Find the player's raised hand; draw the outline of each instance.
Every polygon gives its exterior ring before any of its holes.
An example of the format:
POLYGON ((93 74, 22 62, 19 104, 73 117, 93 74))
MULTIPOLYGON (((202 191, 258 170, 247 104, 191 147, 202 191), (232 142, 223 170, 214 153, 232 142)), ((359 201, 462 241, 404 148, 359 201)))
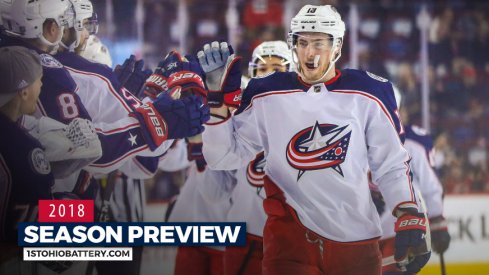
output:
POLYGON ((114 72, 121 85, 124 86, 126 82, 127 82, 131 75, 134 71, 136 62, 136 59, 134 55, 131 55, 130 57, 126 59, 122 65, 117 65, 114 70, 114 72))
POLYGON ((146 81, 146 79, 148 79, 152 73, 152 71, 148 69, 144 70, 144 61, 145 60, 141 59, 134 63, 134 68, 132 73, 124 84, 123 86, 130 92, 135 95, 140 99, 144 98, 145 97, 143 91, 144 85, 146 81))
POLYGON ((153 97, 162 92, 166 92, 171 95, 178 93, 182 95, 195 94, 206 97, 207 91, 203 79, 204 72, 195 58, 188 57, 190 58, 182 57, 177 51, 172 51, 160 62, 154 72, 147 80, 145 85, 148 89, 146 94, 153 97))
POLYGON ((409 274, 416 274, 427 263, 431 255, 430 234, 427 230, 427 225, 428 221, 423 213, 419 213, 417 209, 413 207, 404 207, 401 204, 396 210, 398 218, 395 224, 395 230, 396 234, 395 239, 395 259, 398 263, 400 270, 409 274))
POLYGON ((226 42, 220 43, 215 41, 210 44, 204 45, 203 49, 197 53, 197 57, 201 66, 205 73, 207 87, 209 88, 208 99, 209 106, 214 107, 220 107, 224 104, 228 106, 235 107, 239 106, 241 99, 241 91, 240 87, 241 83, 241 57, 236 56, 231 46, 226 42))

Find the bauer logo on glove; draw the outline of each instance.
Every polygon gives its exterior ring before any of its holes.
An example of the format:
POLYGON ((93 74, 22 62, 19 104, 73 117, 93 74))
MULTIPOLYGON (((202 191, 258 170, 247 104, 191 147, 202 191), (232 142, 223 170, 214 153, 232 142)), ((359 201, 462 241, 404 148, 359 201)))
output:
POLYGON ((155 71, 146 81, 146 86, 150 89, 145 93, 155 98, 158 93, 162 92, 166 92, 172 95, 177 89, 181 94, 176 97, 178 98, 194 94, 205 97, 207 96, 207 90, 202 77, 204 73, 201 68, 198 62, 190 57, 188 58, 182 57, 177 51, 172 51, 166 56, 164 60, 159 63, 155 71))

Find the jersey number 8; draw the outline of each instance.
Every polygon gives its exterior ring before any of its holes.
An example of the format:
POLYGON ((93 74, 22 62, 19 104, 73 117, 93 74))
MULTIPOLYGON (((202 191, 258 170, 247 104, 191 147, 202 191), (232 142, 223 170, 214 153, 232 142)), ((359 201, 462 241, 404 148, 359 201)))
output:
POLYGON ((68 93, 64 93, 58 96, 58 103, 61 108, 61 113, 64 119, 72 119, 79 116, 79 112, 78 108, 76 104, 76 101, 73 95, 68 93))

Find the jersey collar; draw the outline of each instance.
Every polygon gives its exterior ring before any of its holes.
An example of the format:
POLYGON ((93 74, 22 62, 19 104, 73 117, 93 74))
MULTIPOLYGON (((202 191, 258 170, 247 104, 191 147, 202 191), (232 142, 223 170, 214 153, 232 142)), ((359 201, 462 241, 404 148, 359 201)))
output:
MULTIPOLYGON (((335 69, 335 76, 329 80, 325 82, 324 81, 324 85, 330 85, 334 83, 339 79, 341 75, 341 71, 337 69, 335 69)), ((307 83, 302 80, 299 74, 297 74, 298 79, 300 83, 304 85, 308 88, 309 88, 313 85, 307 83)))

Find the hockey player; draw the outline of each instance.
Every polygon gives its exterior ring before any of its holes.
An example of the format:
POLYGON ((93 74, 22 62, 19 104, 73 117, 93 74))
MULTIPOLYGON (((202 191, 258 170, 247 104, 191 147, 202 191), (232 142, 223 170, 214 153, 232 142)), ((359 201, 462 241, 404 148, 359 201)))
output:
MULTIPOLYGON (((180 138, 201 132, 203 128, 200 124, 207 118, 207 112, 198 97, 179 101, 172 100, 168 97, 160 97, 152 103, 143 105, 128 93, 119 94, 104 77, 98 77, 96 82, 94 75, 74 69, 69 69, 48 53, 56 50, 62 38, 63 29, 71 26, 73 19, 69 1, 53 0, 30 1, 18 0, 14 1, 1 1, 2 21, 7 35, 2 35, 2 45, 20 45, 37 51, 41 56, 43 67, 43 86, 36 116, 45 115, 66 123, 77 117, 91 119, 94 123, 103 147, 103 156, 95 163, 85 169, 91 172, 107 173, 119 167, 136 155, 160 156, 172 142, 164 142, 168 139, 180 138), (96 88, 103 92, 97 93, 96 88)), ((81 173, 79 177, 62 187, 69 191, 76 189, 84 189, 89 178, 86 173, 81 173)))
POLYGON ((234 169, 246 165, 263 149, 266 160, 264 186, 267 196, 263 205, 268 216, 264 231, 263 274, 379 274, 381 270, 381 256, 377 240, 381 236, 380 222, 371 199, 366 175, 368 167, 396 218, 396 259, 410 272, 417 272, 428 260, 430 255, 425 240, 427 222, 420 210, 409 176, 409 157, 399 137, 403 130, 395 111, 396 107, 391 82, 372 74, 356 70, 336 70, 334 65, 341 55, 345 24, 334 7, 305 5, 292 20, 290 44, 298 73, 275 73, 265 78, 251 80, 243 94, 243 99, 237 112, 231 117, 226 104, 232 104, 233 96, 239 88, 239 61, 226 45, 214 43, 197 54, 206 75, 212 117, 203 135, 205 160, 212 169, 234 169))
POLYGON ((108 49, 96 35, 90 35, 86 43, 86 46, 81 50, 79 54, 83 57, 89 60, 103 64, 107 65, 108 67, 112 67, 112 59, 108 49))
MULTIPOLYGON (((182 148, 187 152, 187 160, 191 162, 188 171, 188 176, 182 188, 169 217, 169 221, 174 222, 221 222, 225 221, 227 213, 230 207, 230 200, 217 202, 205 195, 205 188, 211 182, 217 182, 232 185, 235 180, 232 174, 227 171, 215 171, 208 169, 205 161, 202 155, 202 144, 201 135, 198 135, 187 138, 187 146, 182 148)), ((223 255, 224 247, 178 247, 177 251, 174 274, 179 275, 191 274, 200 275, 208 274, 215 275, 219 275, 223 274, 223 255)), ((174 72, 178 73, 183 71, 187 72, 196 72, 199 74, 203 74, 198 66, 194 68, 186 68, 185 59, 176 52, 171 52, 159 66, 166 69, 163 75, 172 76, 174 72)), ((171 95, 176 97, 180 96, 185 97, 190 95, 184 90, 171 95)), ((205 90, 204 82, 202 81, 198 90, 205 90)), ((179 155, 181 151, 173 151, 170 153, 179 155)))
MULTIPOLYGON (((433 168, 433 142, 431 136, 423 129, 415 125, 408 124, 405 126, 406 138, 404 146, 409 153, 412 159, 410 163, 413 175, 413 183, 421 193, 426 204, 427 210, 427 214, 430 224, 432 246, 434 251, 440 254, 445 252, 448 248, 450 241, 450 236, 448 232, 447 223, 443 215, 443 188, 433 168)), ((379 210, 381 217, 381 221, 383 234, 380 243, 380 247, 383 257, 383 270, 382 274, 387 275, 406 274, 399 269, 394 260, 395 236, 394 225, 396 220, 390 214, 390 209, 384 209, 379 210)), ((377 187, 374 184, 373 197, 374 201, 382 206, 381 195, 375 193, 379 191, 374 189, 377 187)), ((401 106, 401 93, 395 88, 395 93, 398 106, 401 106)), ((404 122, 408 122, 407 117, 401 109, 400 113, 404 122)))
MULTIPOLYGON (((263 179, 266 162, 263 152, 260 152, 254 160, 249 163, 246 167, 239 169, 236 173, 237 184, 232 193, 232 206, 228 213, 227 221, 246 221, 247 225, 247 245, 244 247, 226 247, 224 258, 224 274, 228 275, 241 274, 243 275, 248 274, 252 275, 261 274, 263 253, 263 230, 266 220, 266 214, 263 209, 263 200, 266 196, 263 188, 264 184, 263 179)), ((291 71, 292 56, 287 44, 282 41, 271 41, 267 42, 263 42, 254 49, 248 69, 250 78, 261 78, 275 72, 284 72, 291 71)))

